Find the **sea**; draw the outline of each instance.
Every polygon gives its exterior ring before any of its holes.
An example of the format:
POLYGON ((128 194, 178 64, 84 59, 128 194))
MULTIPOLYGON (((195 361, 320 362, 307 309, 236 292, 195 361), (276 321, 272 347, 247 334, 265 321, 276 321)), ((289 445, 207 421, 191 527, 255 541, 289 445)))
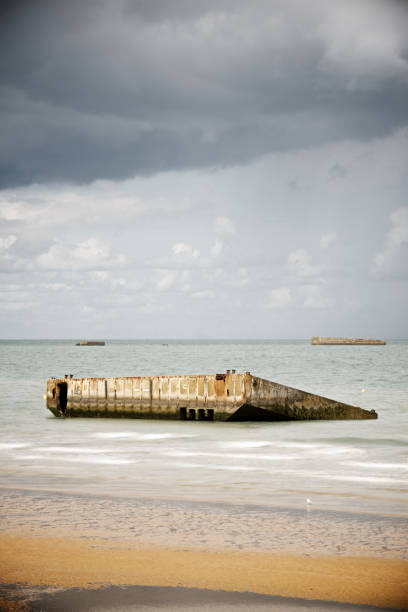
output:
POLYGON ((28 491, 128 499, 172 500, 307 511, 343 512, 408 519, 408 341, 390 341, 384 346, 312 346, 308 340, 108 340, 105 346, 77 346, 73 340, 4 340, 0 342, 0 488, 4 491, 28 491), (218 373, 234 369, 370 410, 378 411, 378 420, 232 423, 89 418, 56 418, 45 408, 46 379, 71 374, 75 377, 89 377, 218 373))

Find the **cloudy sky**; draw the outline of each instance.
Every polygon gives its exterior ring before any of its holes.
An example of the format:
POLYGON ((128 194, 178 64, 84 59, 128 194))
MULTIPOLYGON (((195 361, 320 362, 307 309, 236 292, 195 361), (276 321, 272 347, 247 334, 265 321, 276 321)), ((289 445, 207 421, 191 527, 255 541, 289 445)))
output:
POLYGON ((307 338, 318 335, 408 338, 408 3, 389 0, 112 0, 28 1, 2 0, 0 12, 0 338, 307 338))

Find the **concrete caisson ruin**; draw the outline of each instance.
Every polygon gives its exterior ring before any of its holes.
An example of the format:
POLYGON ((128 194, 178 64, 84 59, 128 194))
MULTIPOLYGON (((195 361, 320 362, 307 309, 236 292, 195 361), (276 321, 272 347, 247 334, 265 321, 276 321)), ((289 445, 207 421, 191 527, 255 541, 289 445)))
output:
POLYGON ((73 378, 71 374, 60 379, 52 378, 47 381, 46 406, 56 417, 96 417, 170 419, 214 421, 276 421, 334 419, 374 419, 378 416, 374 409, 370 411, 266 380, 252 375, 248 372, 242 373, 227 370, 224 374, 138 377, 98 378, 73 378))
POLYGON ((385 340, 354 338, 327 337, 312 337, 311 342, 312 345, 387 345, 385 340))

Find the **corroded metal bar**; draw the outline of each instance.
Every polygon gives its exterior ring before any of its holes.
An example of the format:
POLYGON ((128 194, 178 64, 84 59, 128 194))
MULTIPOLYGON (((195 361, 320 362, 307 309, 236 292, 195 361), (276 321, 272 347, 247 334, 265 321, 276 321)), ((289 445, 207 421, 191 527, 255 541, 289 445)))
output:
POLYGON ((221 421, 250 420, 277 421, 284 420, 345 419, 367 419, 378 418, 374 410, 370 411, 272 382, 246 373, 237 373, 233 370, 225 374, 139 377, 93 378, 75 378, 68 376, 62 379, 51 378, 47 382, 46 406, 55 416, 116 417, 163 419, 217 420, 221 421))

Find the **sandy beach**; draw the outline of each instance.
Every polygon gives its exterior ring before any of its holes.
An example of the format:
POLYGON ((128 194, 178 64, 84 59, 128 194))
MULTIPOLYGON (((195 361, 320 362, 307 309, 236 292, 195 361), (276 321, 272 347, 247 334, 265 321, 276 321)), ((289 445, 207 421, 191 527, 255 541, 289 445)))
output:
MULTIPOLYGON (((405 555, 403 538, 406 521, 353 516, 318 513, 285 513, 253 507, 180 503, 163 500, 132 500, 4 490, 2 494, 3 517, 0 538, 0 557, 3 609, 13 610, 15 605, 28 605, 27 610, 54 610, 98 608, 92 598, 105 589, 112 609, 132 594, 139 608, 145 601, 152 608, 152 592, 128 590, 137 587, 172 588, 169 592, 155 589, 153 599, 168 609, 182 607, 186 596, 189 610, 211 603, 213 608, 220 592, 256 594, 291 599, 250 602, 249 607, 268 605, 295 606, 301 601, 359 604, 397 609, 408 609, 408 562, 405 555), (71 601, 74 593, 78 600, 74 607, 71 601), (200 589, 187 595, 185 589, 200 589), (115 587, 123 587, 119 592, 111 589, 115 587)), ((228 600, 217 604, 216 609, 238 604, 228 600)))
POLYGON ((143 585, 148 586, 177 587, 246 592, 294 598, 371 605, 405 610, 408 605, 407 573, 408 561, 353 557, 307 557, 300 555, 275 555, 263 553, 233 552, 224 551, 210 552, 183 550, 135 548, 128 541, 117 542, 93 539, 15 536, 3 534, 0 538, 2 583, 19 584, 22 588, 53 589, 94 589, 108 586, 143 585))

